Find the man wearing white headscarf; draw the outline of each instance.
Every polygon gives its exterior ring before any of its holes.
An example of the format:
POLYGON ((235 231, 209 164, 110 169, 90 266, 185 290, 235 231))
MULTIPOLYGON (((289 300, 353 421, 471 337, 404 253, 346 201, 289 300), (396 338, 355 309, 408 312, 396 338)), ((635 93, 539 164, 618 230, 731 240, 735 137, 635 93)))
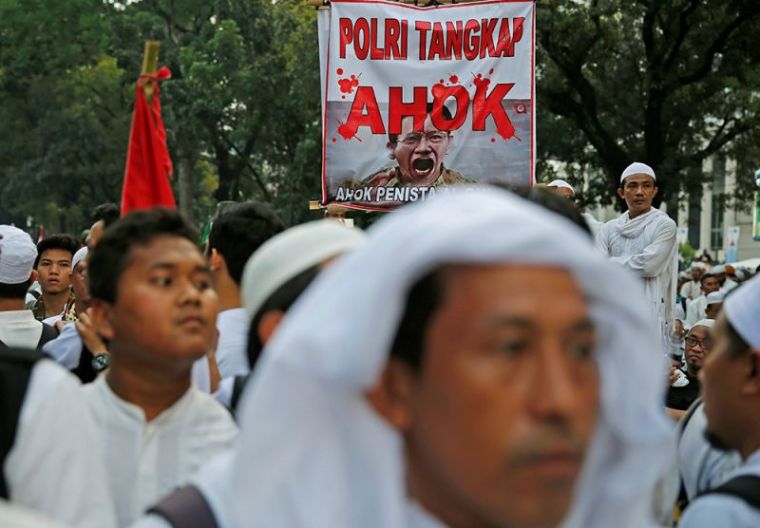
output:
MULTIPOLYGON (((555 179, 545 186, 552 192, 558 195, 566 198, 574 202, 575 196, 574 188, 564 180, 560 179, 555 179)), ((591 232, 595 237, 602 223, 595 219, 591 214, 586 211, 581 210, 581 216, 583 217, 591 231, 591 232)))
POLYGON ((684 528, 754 528, 760 526, 760 323, 760 277, 755 277, 727 297, 715 325, 715 345, 702 370, 704 410, 707 420, 707 434, 716 449, 737 449, 744 464, 728 477, 725 483, 699 497, 687 508, 680 526, 684 528))
POLYGON ((597 235, 597 242, 603 253, 639 276, 644 280, 644 292, 650 306, 650 312, 658 319, 663 339, 667 341, 672 331, 672 308, 676 298, 677 262, 676 224, 669 216, 651 205, 658 191, 654 169, 643 163, 634 162, 625 169, 621 175, 618 196, 626 201, 628 209, 623 215, 604 224, 597 235))
POLYGON ((664 462, 672 457, 672 431, 662 407, 665 372, 661 344, 635 280, 597 254, 586 235, 568 222, 501 190, 470 190, 401 209, 372 227, 366 244, 321 274, 290 312, 270 342, 245 393, 240 413, 243 436, 234 465, 232 527, 404 528, 509 525, 642 528, 654 526, 650 493, 664 462), (547 301, 560 291, 562 303, 547 301))

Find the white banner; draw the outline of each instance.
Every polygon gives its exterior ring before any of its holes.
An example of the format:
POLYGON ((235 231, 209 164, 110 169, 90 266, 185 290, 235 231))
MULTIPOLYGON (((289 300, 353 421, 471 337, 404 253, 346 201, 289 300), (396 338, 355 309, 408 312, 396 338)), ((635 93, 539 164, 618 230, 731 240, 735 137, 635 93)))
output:
MULTIPOLYGON (((425 8, 377 0, 336 0, 331 3, 329 22, 329 44, 324 68, 323 129, 323 203, 337 202, 360 209, 385 209, 429 197, 451 185, 494 182, 528 186, 534 182, 534 6, 532 1, 492 1, 425 8)), ((320 36, 329 18, 321 16, 320 36)))

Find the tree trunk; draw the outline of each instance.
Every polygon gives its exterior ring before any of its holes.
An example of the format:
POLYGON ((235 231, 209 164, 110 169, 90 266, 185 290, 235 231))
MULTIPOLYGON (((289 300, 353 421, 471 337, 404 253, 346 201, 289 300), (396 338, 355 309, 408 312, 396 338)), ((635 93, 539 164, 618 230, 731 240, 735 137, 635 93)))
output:
POLYGON ((194 188, 193 181, 193 167, 194 163, 192 155, 187 150, 181 150, 178 160, 178 174, 179 196, 179 209, 192 224, 193 220, 193 192, 194 188))

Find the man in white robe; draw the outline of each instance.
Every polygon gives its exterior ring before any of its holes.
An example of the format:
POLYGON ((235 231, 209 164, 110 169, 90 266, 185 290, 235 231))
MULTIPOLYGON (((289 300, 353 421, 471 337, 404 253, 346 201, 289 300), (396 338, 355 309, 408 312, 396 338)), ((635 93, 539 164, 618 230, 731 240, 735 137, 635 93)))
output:
POLYGON ((697 498, 687 508, 678 527, 685 528, 752 528, 760 526, 760 510, 756 506, 760 498, 760 367, 760 276, 755 278, 738 287, 733 294, 727 296, 722 311, 715 324, 715 342, 711 353, 704 363, 701 373, 703 389, 704 410, 707 420, 707 437, 715 448, 725 451, 737 450, 743 464, 733 472, 721 477, 722 484, 697 498), (738 485, 743 479, 745 495, 741 493, 742 486, 738 485))
POLYGON ((367 243, 326 270, 297 302, 268 345, 244 395, 240 412, 243 435, 233 466, 233 507, 228 527, 412 528, 454 526, 653 527, 651 494, 661 468, 673 455, 673 432, 662 407, 665 373, 662 346, 637 282, 598 254, 586 235, 566 221, 505 192, 493 189, 458 192, 400 209, 371 228, 367 243), (411 314, 412 292, 416 298, 440 272, 445 290, 433 303, 413 302, 420 312, 411 314), (421 354, 418 368, 404 361, 397 343, 421 354), (567 303, 545 302, 559 290, 567 303), (487 391, 480 392, 471 384, 445 383, 466 379, 487 391), (456 368, 438 354, 445 348, 456 368), (509 398, 504 391, 514 390, 525 397, 509 398), (504 280, 515 286, 503 296, 504 280), (457 346, 474 337, 471 347, 457 346), (476 433, 488 424, 489 434, 476 433), (583 452, 582 473, 577 463, 583 452))
POLYGON ((644 293, 649 303, 651 315, 658 321, 663 339, 667 343, 672 331, 672 308, 676 298, 677 268, 676 224, 668 215, 651 206, 658 191, 654 169, 645 164, 634 162, 625 169, 621 175, 618 195, 627 202, 628 210, 619 217, 608 222, 602 226, 596 238, 600 250, 613 261, 623 266, 643 279, 644 293))
POLYGON ((92 253, 88 268, 93 318, 103 337, 109 340, 109 349, 112 359, 109 369, 94 382, 82 388, 103 441, 110 490, 114 499, 119 526, 127 526, 156 501, 186 483, 204 463, 232 448, 238 431, 228 412, 210 396, 201 392, 190 383, 192 364, 209 351, 215 342, 218 298, 212 286, 209 269, 197 245, 197 233, 177 212, 158 209, 129 214, 107 230, 92 253))

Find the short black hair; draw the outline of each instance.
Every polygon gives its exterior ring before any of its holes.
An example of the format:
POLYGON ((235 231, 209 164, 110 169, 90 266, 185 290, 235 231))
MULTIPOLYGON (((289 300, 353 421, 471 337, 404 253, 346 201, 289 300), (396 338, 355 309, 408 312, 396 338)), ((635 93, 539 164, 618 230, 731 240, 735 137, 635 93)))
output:
POLYGON ((425 338, 431 318, 441 303, 444 293, 444 287, 442 273, 438 270, 429 273, 424 276, 413 285, 409 291, 402 316, 391 349, 390 356, 404 362, 417 371, 422 366, 425 338))
POLYGON ((72 257, 80 247, 79 243, 73 236, 66 234, 54 234, 38 242, 37 247, 37 256, 35 260, 34 267, 36 269, 40 260, 42 257, 43 252, 53 249, 58 249, 70 252, 72 257))
POLYGON ((164 208, 155 208, 150 210, 142 210, 131 213, 119 220, 106 231, 96 247, 89 255, 88 272, 88 288, 92 297, 111 303, 115 303, 117 296, 117 287, 120 276, 127 267, 130 253, 133 248, 147 245, 158 236, 174 236, 184 238, 197 245, 199 241, 198 231, 177 211, 164 208))
MULTIPOLYGON (((452 120, 453 117, 449 109, 443 104, 441 113, 446 120, 452 120)), ((395 147, 398 141, 398 134, 391 134, 389 131, 388 136, 389 140, 389 144, 393 147, 395 147)), ((434 105, 433 103, 427 103, 426 110, 426 115, 432 114, 434 105)), ((445 131, 446 133, 450 135, 450 131, 445 131)), ((403 116, 406 117, 412 117, 410 116, 403 116)))
POLYGON ((588 223, 580 211, 571 201, 564 197, 560 196, 549 190, 541 187, 519 186, 512 186, 508 184, 498 182, 494 182, 490 185, 509 190, 515 194, 569 220, 584 231, 590 237, 594 236, 588 223))
POLYGON ((727 317, 726 318, 726 336, 728 340, 728 356, 734 358, 742 356, 745 352, 751 348, 749 344, 744 339, 736 330, 727 317))
POLYGON ((90 214, 90 223, 93 224, 99 221, 103 220, 103 227, 106 228, 115 223, 120 218, 120 208, 114 203, 104 203, 95 207, 90 214))
POLYGON ((247 351, 249 363, 251 370, 255 367, 264 345, 261 341, 258 331, 258 327, 264 315, 269 312, 277 310, 285 313, 313 281, 319 273, 320 269, 319 265, 315 265, 301 272, 290 279, 271 294, 264 302, 254 315, 251 321, 247 351))
POLYGON ((705 272, 700 278, 700 284, 703 284, 706 279, 709 278, 715 278, 717 279, 716 275, 708 272, 705 272))
POLYGON ((215 249, 224 257, 230 276, 240 286, 244 267, 250 256, 255 251, 265 242, 286 228, 273 209, 265 204, 251 201, 234 205, 227 209, 214 221, 208 237, 208 250, 215 249))
POLYGON ((0 298, 5 299, 25 299, 28 290, 31 285, 31 279, 17 284, 10 284, 0 283, 0 298))

